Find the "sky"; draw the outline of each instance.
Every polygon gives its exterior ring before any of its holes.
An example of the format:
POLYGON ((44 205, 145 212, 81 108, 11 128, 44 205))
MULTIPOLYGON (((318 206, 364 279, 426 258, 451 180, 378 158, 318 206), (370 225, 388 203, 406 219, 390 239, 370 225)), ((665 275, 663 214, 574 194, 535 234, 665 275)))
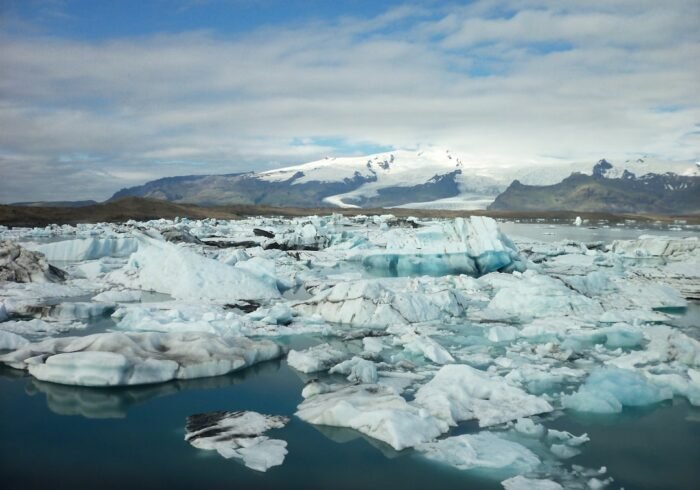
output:
POLYGON ((116 190, 164 176, 266 170, 326 157, 435 146, 449 148, 467 162, 483 165, 531 165, 539 163, 628 159, 645 155, 671 161, 700 161, 700 3, 696 0, 494 0, 483 1, 269 0, 0 0, 0 202, 51 200, 107 199, 116 190))

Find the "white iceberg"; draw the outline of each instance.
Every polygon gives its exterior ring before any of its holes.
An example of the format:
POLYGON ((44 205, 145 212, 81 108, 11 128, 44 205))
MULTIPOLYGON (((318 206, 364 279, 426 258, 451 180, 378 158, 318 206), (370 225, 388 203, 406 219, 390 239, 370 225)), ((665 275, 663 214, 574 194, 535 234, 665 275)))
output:
POLYGON ((435 417, 454 427, 460 421, 477 419, 480 427, 491 426, 520 418, 552 411, 552 407, 546 400, 527 393, 521 389, 511 385, 500 376, 491 376, 485 372, 478 370, 467 365, 444 365, 433 379, 419 389, 415 396, 415 404, 424 408, 435 417))
POLYGON ((361 383, 370 384, 377 383, 378 379, 378 375, 376 366, 374 362, 356 356, 332 367, 329 371, 332 374, 337 373, 342 374, 347 376, 348 381, 355 383, 361 383))
POLYGON ((518 474, 532 471, 540 465, 540 460, 534 453, 525 447, 515 442, 507 440, 495 434, 486 432, 475 434, 469 434, 451 437, 434 442, 423 444, 417 448, 425 458, 449 465, 461 470, 480 469, 488 469, 507 470, 518 474))
POLYGON ((505 490, 563 490, 563 487, 557 482, 547 479, 537 479, 527 478, 521 475, 519 475, 503 481, 501 483, 505 490))
POLYGON ((64 384, 86 386, 115 386, 157 383, 177 379, 186 379, 221 375, 247 367, 256 363, 280 357, 284 353, 279 344, 266 340, 254 341, 244 337, 224 337, 200 333, 103 333, 79 337, 54 338, 28 344, 13 352, 0 356, 0 362, 18 369, 26 369, 31 375, 40 380, 64 384))
POLYGON ((296 414, 300 419, 313 424, 352 428, 370 437, 383 441, 398 451, 434 439, 447 429, 446 425, 422 410, 411 405, 403 398, 386 387, 379 385, 357 385, 347 387, 328 393, 318 394, 305 399, 298 407, 296 414))
POLYGON ((287 359, 288 365, 303 373, 310 373, 327 370, 338 363, 348 358, 349 354, 346 350, 337 348, 326 343, 321 344, 302 350, 291 350, 288 354, 287 359))
POLYGON ((256 412, 248 411, 230 412, 221 411, 191 415, 187 419, 185 440, 198 449, 215 450, 226 459, 232 458, 241 460, 244 465, 254 470, 263 472, 274 466, 282 465, 287 452, 287 443, 282 440, 270 438, 262 434, 271 429, 278 429, 284 427, 289 421, 288 417, 263 415, 256 412))
POLYGON ((232 302, 236 300, 266 300, 278 298, 280 294, 276 287, 250 271, 226 265, 176 245, 143 236, 139 238, 138 251, 132 254, 125 268, 108 274, 108 280, 132 289, 151 290, 169 294, 176 299, 195 301, 232 302))
POLYGON ((324 320, 334 323, 351 324, 357 326, 384 326, 394 324, 407 324, 433 321, 462 316, 465 310, 466 298, 457 290, 444 286, 440 287, 434 283, 427 283, 418 279, 382 279, 362 280, 340 283, 320 293, 308 300, 297 304, 294 308, 302 314, 319 314, 324 320))
POLYGON ((623 369, 609 367, 599 369, 594 371, 576 393, 562 397, 562 405, 566 408, 581 412, 608 413, 616 413, 621 412, 623 406, 641 406, 655 403, 672 398, 673 394, 672 390, 666 387, 661 387, 649 381, 642 375, 636 372, 623 369))

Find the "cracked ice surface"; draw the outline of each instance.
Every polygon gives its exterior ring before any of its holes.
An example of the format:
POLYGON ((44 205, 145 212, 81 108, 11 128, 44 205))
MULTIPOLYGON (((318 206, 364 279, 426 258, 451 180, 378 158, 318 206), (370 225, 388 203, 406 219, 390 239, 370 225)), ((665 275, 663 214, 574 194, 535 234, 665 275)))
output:
MULTIPOLYGON (((402 221, 391 216, 334 216, 289 219, 254 218, 236 221, 182 219, 5 230, 0 227, 0 238, 34 252, 7 255, 32 258, 41 274, 16 274, 27 266, 6 263, 3 277, 28 279, 32 282, 2 282, 0 295, 0 362, 25 370, 35 378, 56 383, 97 386, 129 385, 219 375, 285 354, 284 344, 293 343, 286 361, 306 383, 296 417, 309 423, 351 428, 396 450, 414 448, 415 454, 468 471, 488 471, 507 488, 584 488, 609 482, 605 471, 576 467, 568 459, 586 450, 586 434, 576 436, 547 427, 553 417, 576 412, 616 412, 681 396, 700 407, 700 328, 678 326, 669 311, 700 297, 700 248, 697 237, 686 239, 649 236, 607 244, 569 241, 549 243, 507 238, 490 218, 402 221), (60 282, 46 282, 44 262, 53 262, 67 274, 60 282)), ((209 420, 221 438, 197 438, 199 444, 261 470, 283 462, 286 446, 259 434, 260 444, 245 444, 227 411, 209 420)))

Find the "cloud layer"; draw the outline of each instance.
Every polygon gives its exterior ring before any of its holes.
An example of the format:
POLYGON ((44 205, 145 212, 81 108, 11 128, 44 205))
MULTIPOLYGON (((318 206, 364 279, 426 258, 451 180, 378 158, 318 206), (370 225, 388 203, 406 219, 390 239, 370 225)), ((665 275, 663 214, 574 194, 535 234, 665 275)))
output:
POLYGON ((475 162, 524 165, 553 159, 576 160, 649 154, 673 160, 700 159, 700 35, 696 27, 700 6, 696 0, 667 2, 622 0, 574 2, 528 1, 486 1, 438 9, 414 4, 392 9, 379 16, 363 19, 342 17, 332 21, 259 28, 239 35, 210 31, 185 32, 93 41, 5 32, 0 39, 0 201, 105 198, 120 187, 167 175, 248 171, 298 163, 327 154, 362 152, 373 147, 446 146, 475 162))

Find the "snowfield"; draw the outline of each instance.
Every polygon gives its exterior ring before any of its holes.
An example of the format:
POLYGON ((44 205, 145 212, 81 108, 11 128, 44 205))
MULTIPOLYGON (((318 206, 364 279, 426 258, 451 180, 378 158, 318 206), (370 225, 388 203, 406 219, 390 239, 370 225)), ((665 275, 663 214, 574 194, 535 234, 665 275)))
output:
MULTIPOLYGON (((587 435, 556 431, 547 424, 564 412, 604 414, 681 397, 700 407, 700 329, 679 327, 670 312, 681 310, 700 295, 700 243, 697 238, 643 237, 604 244, 572 242, 548 243, 505 236, 491 217, 445 220, 398 219, 392 216, 332 216, 288 219, 256 218, 234 221, 184 219, 0 230, 0 363, 25 371, 38 380, 66 385, 104 387, 157 383, 225 374, 282 356, 306 383, 296 414, 264 415, 254 412, 216 412, 194 415, 188 421, 186 439, 197 448, 215 451, 260 472, 284 463, 287 442, 262 435, 268 430, 283 427, 291 415, 306 423, 349 428, 396 450, 411 449, 416 456, 461 470, 478 471, 503 483, 504 488, 584 488, 611 483, 604 470, 568 464, 566 460, 586 450, 587 435), (455 428, 470 420, 479 432, 454 434, 455 428), (288 349, 282 338, 304 338, 303 348, 288 349)), ((316 178, 337 178, 308 163, 316 178)), ((288 178, 277 170, 266 178, 288 178)))

